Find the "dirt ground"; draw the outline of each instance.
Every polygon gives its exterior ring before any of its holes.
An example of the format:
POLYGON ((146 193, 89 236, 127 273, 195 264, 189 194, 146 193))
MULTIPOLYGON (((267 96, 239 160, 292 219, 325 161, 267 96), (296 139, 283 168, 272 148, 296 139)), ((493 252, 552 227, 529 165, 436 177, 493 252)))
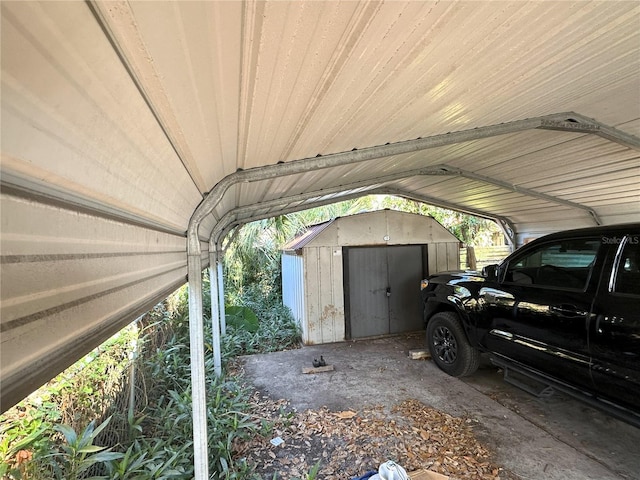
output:
POLYGON ((277 419, 278 423, 271 436, 277 446, 264 438, 238 446, 239 452, 257 463, 264 478, 272 478, 275 471, 282 480, 301 477, 319 461, 319 479, 349 479, 373 469, 387 459, 393 459, 409 470, 423 468, 455 478, 581 480, 640 479, 640 430, 557 392, 549 398, 539 399, 504 382, 498 369, 486 362, 474 376, 461 380, 447 376, 429 360, 411 360, 407 352, 424 347, 423 334, 413 334, 380 339, 312 346, 290 351, 243 357, 245 379, 256 388, 255 408, 257 417, 277 419), (333 370, 314 374, 301 373, 322 355, 333 370))

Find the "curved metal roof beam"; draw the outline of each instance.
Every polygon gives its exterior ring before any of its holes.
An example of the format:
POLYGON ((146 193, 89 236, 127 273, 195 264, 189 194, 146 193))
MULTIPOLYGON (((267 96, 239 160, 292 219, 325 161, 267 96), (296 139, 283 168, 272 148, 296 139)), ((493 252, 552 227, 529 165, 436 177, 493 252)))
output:
POLYGON ((517 232, 513 223, 507 217, 493 215, 482 210, 472 209, 450 202, 443 201, 437 198, 413 193, 398 189, 388 188, 381 188, 381 193, 393 195, 439 207, 459 212, 493 221, 500 227, 511 245, 514 249, 516 245, 516 236, 517 232))
MULTIPOLYGON (((640 150, 640 139, 573 112, 565 112, 556 114, 438 135, 344 152, 319 156, 239 171, 224 178, 213 188, 197 208, 191 218, 188 231, 188 252, 192 255, 200 255, 200 245, 198 237, 199 225, 206 216, 210 214, 229 188, 236 183, 247 183, 355 163, 458 143, 534 129, 560 130, 594 134, 631 148, 640 150)), ((510 184, 460 170, 453 169, 452 173, 467 176, 475 175, 476 180, 489 182, 525 194, 529 194, 589 211, 595 220, 600 223, 594 211, 587 207, 533 191, 516 187, 510 184)))
MULTIPOLYGON (((307 205, 300 205, 283 209, 278 212, 279 215, 285 215, 312 208, 324 206, 361 197, 367 195, 384 194, 385 192, 383 188, 375 188, 365 193, 359 192, 346 195, 343 196, 338 199, 334 198, 324 200, 316 202, 311 207, 307 205)), ((232 229, 250 222, 262 220, 268 218, 273 217, 274 213, 264 213, 251 218, 252 219, 237 220, 228 225, 225 229, 221 231, 218 237, 221 240, 225 238, 232 229)))
MULTIPOLYGON (((450 167, 443 165, 435 165, 435 166, 404 171, 372 179, 343 184, 337 186, 276 199, 260 203, 259 205, 248 205, 231 210, 221 217, 211 233, 210 244, 215 245, 220 237, 219 233, 224 230, 230 224, 247 223, 253 221, 253 218, 246 218, 247 222, 238 221, 240 216, 248 214, 258 209, 261 210, 279 208, 284 207, 293 203, 301 203, 313 198, 339 194, 350 190, 361 189, 369 189, 374 186, 413 176, 422 175, 452 175, 449 171, 450 167)), ((300 210, 321 206, 314 203, 311 205, 305 205, 300 210)), ((343 200, 339 199, 329 203, 336 203, 343 200)), ((359 196, 371 194, 368 192, 359 196)))
MULTIPOLYGON (((508 182, 495 179, 441 163, 431 167, 411 170, 372 179, 345 184, 323 190, 319 190, 268 201, 259 204, 259 210, 268 210, 281 208, 294 203, 302 204, 295 207, 295 211, 338 202, 344 200, 332 198, 327 201, 316 202, 302 205, 303 202, 312 198, 338 194, 349 190, 360 189, 367 189, 377 184, 380 185, 412 176, 421 175, 446 175, 459 176, 495 186, 518 193, 587 212, 597 224, 601 224, 599 217, 593 209, 580 204, 512 184, 508 182)), ((237 226, 251 221, 255 221, 259 218, 250 216, 243 219, 239 217, 254 212, 257 208, 256 204, 237 208, 226 213, 220 220, 211 233, 210 242, 212 249, 216 247, 229 231, 228 225, 237 226)), ((427 200, 419 200, 438 206, 448 205, 444 207, 490 219, 495 221, 500 225, 505 225, 505 232, 510 240, 515 240, 515 229, 512 223, 504 217, 496 216, 486 212, 476 211, 462 206, 449 204, 433 197, 421 197, 427 200)), ((421 196, 402 193, 398 195, 408 198, 417 198, 421 196)), ((264 214, 259 219, 267 218, 275 214, 264 214)), ((388 188, 390 192, 405 192, 400 190, 388 188)), ((364 195, 359 191, 358 196, 364 195)), ((372 194, 370 190, 365 194, 372 194)))
MULTIPOLYGON (((280 215, 285 215, 312 208, 325 206, 361 197, 363 196, 376 194, 378 189, 376 188, 365 192, 360 192, 343 195, 338 198, 334 197, 314 202, 313 205, 301 204, 294 206, 280 209, 277 214, 280 215)), ((254 217, 242 219, 234 219, 223 228, 219 230, 216 239, 212 237, 210 241, 210 248, 218 248, 224 239, 234 228, 251 222, 273 217, 274 213, 270 212, 258 215, 254 217)))
MULTIPOLYGON (((332 198, 315 202, 312 207, 301 204, 279 210, 278 214, 283 215, 293 213, 311 208, 328 205, 339 202, 361 197, 367 195, 386 194, 393 195, 448 209, 483 218, 496 222, 502 228, 505 224, 512 232, 504 231, 509 240, 515 239, 515 227, 509 220, 504 217, 492 215, 489 213, 481 210, 471 209, 452 203, 443 201, 437 198, 410 193, 400 189, 381 186, 372 189, 365 192, 359 192, 345 195, 338 198, 332 198)), ((243 225, 250 222, 262 220, 274 216, 273 212, 265 213, 253 217, 244 219, 235 218, 223 228, 218 230, 219 233, 215 241, 212 236, 211 245, 212 249, 221 244, 223 240, 235 227, 243 225)), ((281 207, 285 205, 284 202, 281 207)))
POLYGON ((575 113, 567 113, 568 118, 561 120, 545 117, 542 122, 540 129, 547 130, 570 131, 581 133, 585 133, 594 134, 610 141, 617 143, 633 150, 640 151, 640 138, 599 122, 594 119, 575 113))
POLYGON ((602 223, 597 213, 591 208, 581 204, 529 189, 524 187, 520 187, 514 184, 475 173, 462 169, 450 167, 449 172, 463 177, 502 188, 528 196, 545 200, 554 203, 585 211, 590 214, 597 225, 601 225, 602 223))

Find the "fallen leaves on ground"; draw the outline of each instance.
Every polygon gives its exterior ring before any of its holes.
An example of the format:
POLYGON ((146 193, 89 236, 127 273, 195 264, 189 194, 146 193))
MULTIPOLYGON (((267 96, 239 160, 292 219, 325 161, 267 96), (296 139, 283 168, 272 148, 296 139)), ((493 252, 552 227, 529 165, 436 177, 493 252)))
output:
POLYGON ((256 472, 264 479, 284 479, 303 478, 316 463, 321 462, 317 479, 350 479, 375 469, 386 460, 394 460, 408 471, 427 469, 449 476, 453 479, 512 480, 518 478, 491 462, 491 452, 475 439, 472 428, 472 420, 454 417, 429 407, 414 399, 406 400, 390 409, 379 406, 369 407, 359 411, 330 412, 327 408, 297 412, 289 410, 286 401, 274 401, 256 393, 253 398, 253 415, 273 423, 275 427, 264 436, 245 441, 237 441, 234 446, 236 459, 244 458, 257 466, 256 472), (285 441, 277 447, 269 441, 278 437, 285 441))

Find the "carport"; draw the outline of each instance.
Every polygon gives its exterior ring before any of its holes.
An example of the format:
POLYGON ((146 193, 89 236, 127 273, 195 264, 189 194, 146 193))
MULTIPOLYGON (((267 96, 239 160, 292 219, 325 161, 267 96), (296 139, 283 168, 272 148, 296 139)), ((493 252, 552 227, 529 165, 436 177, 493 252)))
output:
MULTIPOLYGON (((373 193, 393 194, 497 220, 515 247, 527 238, 566 228, 640 220, 640 8, 636 2, 319 2, 315 1, 179 2, 2 2, 1 329, 1 404, 4 411, 189 280, 196 478, 208 478, 204 392, 201 271, 208 266, 216 276, 228 233, 243 223, 373 193)), ((220 332, 217 281, 212 297, 215 332, 220 332)))

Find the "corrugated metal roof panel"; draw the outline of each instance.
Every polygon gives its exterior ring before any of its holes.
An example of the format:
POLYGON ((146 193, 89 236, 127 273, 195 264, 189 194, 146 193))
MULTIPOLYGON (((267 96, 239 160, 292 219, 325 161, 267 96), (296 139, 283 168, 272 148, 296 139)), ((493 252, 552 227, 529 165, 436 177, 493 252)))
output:
MULTIPOLYGON (((320 2, 305 0, 274 2, 2 2, 2 143, 3 222, 2 237, 11 239, 17 199, 29 198, 24 218, 38 218, 38 212, 52 205, 95 218, 93 238, 84 238, 85 227, 79 219, 60 240, 51 222, 30 223, 25 231, 33 239, 21 255, 36 256, 47 250, 76 256, 80 243, 130 253, 134 272, 108 271, 115 284, 137 274, 140 281, 123 296, 99 275, 95 283, 100 301, 76 299, 78 308, 64 310, 79 332, 88 317, 112 326, 126 320, 144 302, 157 300, 183 276, 174 256, 186 254, 185 234, 196 211, 200 252, 205 259, 210 233, 225 233, 229 226, 266 215, 368 192, 389 191, 491 216, 504 215, 523 236, 566 227, 634 220, 640 222, 638 138, 593 135, 597 125, 583 132, 542 130, 519 131, 295 174, 285 172, 297 159, 310 166, 316 157, 418 138, 487 127, 562 112, 576 112, 581 122, 587 117, 631 135, 640 136, 640 6, 635 2, 448 2, 320 2), (157 235, 170 237, 171 255, 152 252, 157 235), (250 169, 264 177, 239 182, 250 169), (281 176, 265 175, 281 161, 281 176), (438 165, 443 171, 417 172, 438 165)), ((15 303, 18 317, 41 305, 45 316, 51 305, 21 303, 26 290, 3 294, 3 307, 15 303)), ((68 285, 57 285, 47 293, 33 286, 33 294, 59 298, 62 306, 68 285)), ((2 264, 3 285, 12 282, 22 274, 2 264)), ((66 262, 41 265, 63 274, 66 262)), ((78 265, 95 265, 95 259, 74 257, 78 265)), ((2 350, 15 336, 3 333, 2 350)), ((25 285, 35 281, 25 266, 25 285)))

